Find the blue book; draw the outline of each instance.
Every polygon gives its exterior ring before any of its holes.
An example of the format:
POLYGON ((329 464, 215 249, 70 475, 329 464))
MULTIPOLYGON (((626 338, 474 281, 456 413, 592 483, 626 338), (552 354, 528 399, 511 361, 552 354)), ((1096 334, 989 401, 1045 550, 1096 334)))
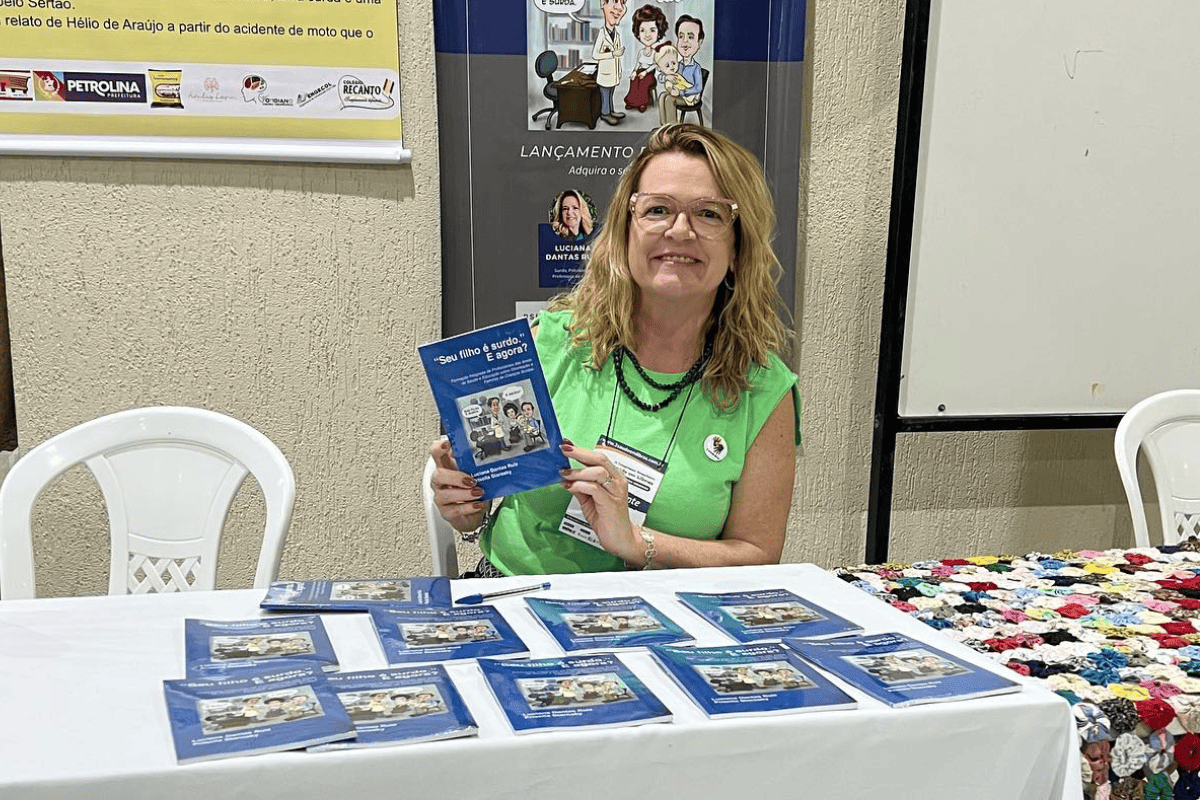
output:
POLYGON ((535 616, 556 640, 565 652, 636 647, 692 641, 693 637, 652 605, 638 596, 575 600, 558 600, 539 598, 524 598, 535 616))
POLYGON ((247 670, 235 675, 163 681, 163 688, 178 761, 182 763, 299 748, 354 736, 354 729, 350 719, 319 668, 291 663, 276 669, 247 670))
POLYGON ((370 615, 389 664, 451 660, 528 653, 528 647, 493 606, 481 605, 461 608, 409 610, 401 609, 370 609, 370 615))
POLYGON ((672 715, 665 705, 612 653, 566 656, 560 659, 512 660, 480 659, 479 665, 488 685, 516 734, 568 728, 591 728, 634 725, 670 721, 672 715))
POLYGON ((312 751, 380 746, 468 736, 477 734, 477 725, 443 666, 433 664, 403 668, 355 672, 342 672, 329 675, 328 680, 354 726, 355 738, 311 746, 312 751))
POLYGON ((974 698, 1020 691, 1021 685, 1012 679, 962 660, 920 641, 899 633, 884 633, 824 641, 784 638, 784 643, 821 668, 888 705, 897 707, 974 698))
POLYGON ((827 638, 862 632, 862 627, 784 589, 766 589, 753 591, 720 593, 676 592, 679 600, 741 643, 765 640, 779 640, 786 636, 806 638, 827 638))
POLYGON ((407 608, 434 607, 449 607, 452 602, 449 581, 447 577, 398 577, 392 578, 286 581, 272 583, 260 605, 262 609, 284 611, 364 611, 373 607, 407 608))
POLYGON ((266 618, 238 621, 218 621, 185 619, 185 651, 186 673, 188 677, 227 674, 243 670, 281 666, 284 661, 313 666, 324 671, 337 670, 338 661, 321 620, 318 615, 297 615, 281 618, 266 618))
POLYGON ((561 449, 562 437, 534 345, 528 321, 522 318, 419 346, 418 351, 459 469, 473 476, 489 499, 555 484, 561 480, 560 470, 570 465, 561 449))
POLYGON ((694 648, 660 645, 651 646, 650 651, 665 670, 709 718, 856 708, 856 701, 799 659, 793 652, 779 644, 759 643, 714 647, 694 648))

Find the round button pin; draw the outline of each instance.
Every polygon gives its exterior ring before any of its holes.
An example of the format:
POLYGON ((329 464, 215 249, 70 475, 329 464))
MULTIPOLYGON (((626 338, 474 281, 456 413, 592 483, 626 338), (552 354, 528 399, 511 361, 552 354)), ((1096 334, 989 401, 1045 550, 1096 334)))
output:
POLYGON ((716 462, 722 461, 726 456, 728 452, 728 446, 722 436, 718 434, 712 434, 705 439, 704 446, 704 451, 707 457, 716 462))

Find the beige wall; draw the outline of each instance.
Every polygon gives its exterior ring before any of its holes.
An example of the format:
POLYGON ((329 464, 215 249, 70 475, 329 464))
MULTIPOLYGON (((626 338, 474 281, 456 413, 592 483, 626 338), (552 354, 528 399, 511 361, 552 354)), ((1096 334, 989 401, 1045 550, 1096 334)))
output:
MULTIPOLYGON (((402 0, 400 30, 405 139, 415 155, 411 166, 390 168, 182 161, 7 158, 0 162, 0 220, 8 282, 19 433, 25 449, 74 424, 114 410, 145 404, 198 404, 247 420, 279 444, 297 472, 297 504, 281 571, 287 577, 412 574, 429 569, 417 486, 427 444, 437 432, 436 416, 413 347, 439 333, 438 163, 431 2, 402 0)), ((801 265, 796 364, 805 401, 804 435, 785 559, 831 566, 862 560, 877 350, 886 244, 903 13, 901 0, 815 0, 810 10, 805 145, 799 230, 807 246, 801 265)), ((898 450, 893 555, 903 559, 1078 546, 1111 546, 1129 539, 1128 513, 1112 461, 1109 431, 1064 433, 930 434, 903 437, 898 450)), ((106 532, 98 493, 85 474, 70 474, 42 498, 34 519, 40 595, 101 593, 106 587, 106 532)), ((262 502, 252 488, 235 508, 219 576, 222 586, 250 584, 262 502)))

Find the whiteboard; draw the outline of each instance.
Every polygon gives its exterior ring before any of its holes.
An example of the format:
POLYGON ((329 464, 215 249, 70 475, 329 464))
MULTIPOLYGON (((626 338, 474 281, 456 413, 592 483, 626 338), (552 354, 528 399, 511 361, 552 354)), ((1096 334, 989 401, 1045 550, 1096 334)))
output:
POLYGON ((1200 2, 1194 0, 933 0, 931 9, 898 413, 901 417, 1119 413, 1158 390, 1200 386, 1200 2))

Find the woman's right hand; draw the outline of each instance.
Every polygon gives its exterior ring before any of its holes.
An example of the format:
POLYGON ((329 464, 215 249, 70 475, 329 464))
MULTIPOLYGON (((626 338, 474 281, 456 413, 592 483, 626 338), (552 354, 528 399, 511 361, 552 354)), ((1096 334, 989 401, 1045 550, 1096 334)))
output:
POLYGON ((483 498, 484 491, 476 485, 473 477, 458 470, 448 439, 444 436, 431 445, 430 454, 437 467, 431 480, 435 503, 441 516, 460 533, 474 530, 483 524, 488 503, 483 498))

